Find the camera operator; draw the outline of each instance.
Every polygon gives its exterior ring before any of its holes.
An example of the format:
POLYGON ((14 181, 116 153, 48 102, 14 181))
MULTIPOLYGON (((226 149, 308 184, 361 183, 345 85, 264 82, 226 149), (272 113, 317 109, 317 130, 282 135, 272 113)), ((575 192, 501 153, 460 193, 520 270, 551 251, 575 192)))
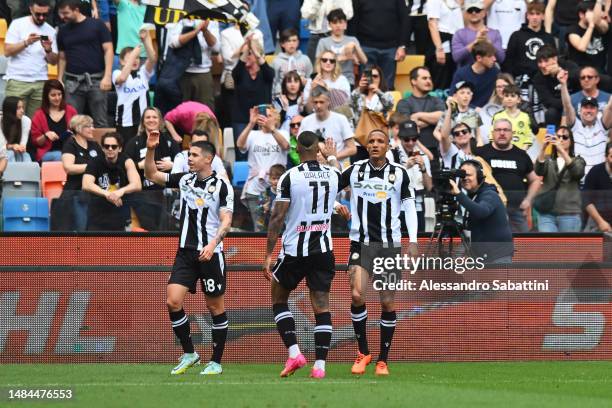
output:
POLYGON ((466 173, 461 178, 461 186, 467 193, 463 193, 455 181, 451 179, 451 194, 456 196, 458 202, 466 211, 466 229, 471 230, 471 252, 474 257, 483 257, 488 264, 504 264, 511 263, 514 250, 510 225, 504 204, 501 199, 495 186, 486 182, 482 165, 476 160, 467 160, 461 164, 460 169, 466 173))

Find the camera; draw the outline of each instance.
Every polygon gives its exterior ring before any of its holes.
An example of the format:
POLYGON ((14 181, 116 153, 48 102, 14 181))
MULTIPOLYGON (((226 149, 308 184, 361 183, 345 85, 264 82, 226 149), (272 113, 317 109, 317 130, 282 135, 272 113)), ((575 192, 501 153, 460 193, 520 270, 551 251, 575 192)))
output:
POLYGON ((439 220, 445 222, 451 222, 455 220, 455 215, 459 209, 459 205, 455 197, 451 193, 450 179, 464 178, 466 174, 465 170, 459 169, 432 169, 432 180, 434 189, 436 196, 435 202, 436 206, 436 214, 439 220))
POLYGON ((49 37, 45 35, 41 35, 40 38, 41 41, 48 41, 49 39, 49 37))

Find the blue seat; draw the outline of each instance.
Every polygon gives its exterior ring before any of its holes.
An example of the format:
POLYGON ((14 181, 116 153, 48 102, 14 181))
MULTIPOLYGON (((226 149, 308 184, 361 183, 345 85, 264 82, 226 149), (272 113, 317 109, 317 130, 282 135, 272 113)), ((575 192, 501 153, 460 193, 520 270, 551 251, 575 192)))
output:
POLYGON ((3 223, 4 231, 49 231, 49 204, 47 198, 19 197, 8 197, 3 200, 3 223))
POLYGON ((235 161, 233 167, 233 172, 232 185, 235 187, 241 187, 244 185, 248 178, 249 171, 249 167, 248 162, 244 161, 235 161))
POLYGON ((2 181, 3 187, 2 198, 14 197, 40 197, 41 172, 40 165, 36 162, 10 162, 4 173, 2 181))

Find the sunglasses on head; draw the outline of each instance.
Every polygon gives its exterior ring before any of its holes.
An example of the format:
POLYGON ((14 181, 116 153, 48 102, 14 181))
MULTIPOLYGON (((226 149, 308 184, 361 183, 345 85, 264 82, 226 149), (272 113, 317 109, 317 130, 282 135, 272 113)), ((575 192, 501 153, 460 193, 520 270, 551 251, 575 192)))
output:
POLYGON ((461 130, 456 130, 452 132, 453 136, 455 136, 466 135, 470 133, 470 131, 466 129, 459 129, 461 130))
POLYGON ((294 123, 290 123, 290 128, 299 128, 301 124, 301 122, 298 122, 294 123))
POLYGON ((119 148, 119 145, 115 144, 103 144, 103 148, 109 150, 115 150, 119 148))
POLYGON ((336 63, 336 59, 332 58, 321 58, 321 62, 326 63, 334 63, 334 64, 336 63))

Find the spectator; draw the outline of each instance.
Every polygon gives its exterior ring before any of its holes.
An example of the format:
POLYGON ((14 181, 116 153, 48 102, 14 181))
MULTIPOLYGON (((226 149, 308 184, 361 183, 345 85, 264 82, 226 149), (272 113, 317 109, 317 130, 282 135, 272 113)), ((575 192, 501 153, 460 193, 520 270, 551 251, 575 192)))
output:
MULTIPOLYGON (((523 76, 529 77, 520 81, 526 82, 533 78, 538 69, 536 61, 536 52, 545 44, 556 47, 554 37, 543 29, 544 11, 545 7, 543 3, 536 2, 532 2, 527 5, 527 13, 526 15, 527 23, 522 25, 518 31, 513 32, 508 41, 504 63, 504 71, 512 74, 515 78, 523 76)), ((504 3, 509 0, 503 0, 504 3)))
POLYGON ((240 56, 240 50, 246 39, 253 38, 260 43, 261 49, 263 49, 263 35, 261 31, 257 29, 250 30, 245 36, 242 35, 239 24, 234 24, 221 31, 220 37, 221 45, 221 52, 224 67, 220 79, 221 87, 220 106, 216 106, 216 110, 221 127, 231 127, 232 122, 231 111, 235 90, 235 85, 232 74, 232 71, 237 64, 240 56))
POLYGON ((19 97, 9 96, 4 99, 2 106, 2 116, 0 120, 0 147, 6 150, 5 154, 8 162, 31 162, 31 157, 26 151, 26 147, 32 123, 30 119, 24 113, 24 103, 19 97))
POLYGON ((351 107, 354 113, 353 125, 356 127, 364 110, 367 110, 380 113, 386 118, 394 106, 394 102, 393 95, 387 91, 387 86, 382 69, 378 66, 368 66, 361 74, 358 86, 351 94, 351 107))
POLYGON ((598 109, 600 113, 602 113, 611 95, 609 93, 599 89, 600 77, 598 70, 595 67, 588 66, 580 68, 579 75, 580 86, 581 90, 572 94, 571 95, 571 103, 577 113, 580 111, 580 104, 581 100, 587 97, 595 98, 598 102, 598 109))
POLYGON ((546 135, 545 139, 535 164, 535 171, 537 175, 543 177, 543 185, 541 191, 546 192, 556 189, 554 206, 550 212, 538 211, 538 232, 580 232, 582 223, 581 216, 582 209, 581 204, 580 181, 584 177, 586 164, 583 158, 574 154, 574 142, 571 130, 567 126, 562 126, 556 131, 556 135, 546 135), (548 146, 552 146, 552 156, 546 159, 546 151, 548 146))
POLYGON ((64 88, 61 82, 57 80, 49 80, 45 82, 43 89, 43 96, 41 108, 36 111, 32 119, 31 142, 35 149, 35 160, 40 162, 51 161, 61 161, 63 146, 68 136, 69 125, 72 119, 77 113, 76 109, 66 102, 64 88))
POLYGON ((605 157, 605 148, 606 144, 609 140, 608 132, 612 125, 612 98, 609 100, 601 118, 598 115, 599 105, 597 99, 590 97, 583 98, 580 104, 579 116, 577 119, 575 110, 572 105, 567 86, 568 76, 567 71, 561 70, 557 76, 561 86, 561 98, 566 117, 567 126, 571 128, 573 134, 575 154, 584 158, 586 162, 585 173, 588 173, 593 166, 602 162, 605 157))
POLYGON ((315 65, 315 69, 316 75, 314 79, 308 79, 304 91, 304 100, 306 101, 309 112, 312 107, 312 103, 310 96, 311 89, 317 86, 321 86, 329 90, 331 99, 331 108, 334 109, 338 107, 349 103, 349 99, 351 94, 351 88, 347 78, 342 75, 335 53, 329 51, 325 51, 318 56, 315 65))
POLYGON ((532 201, 540 186, 540 180, 533 170, 533 163, 525 151, 513 145, 512 140, 513 129, 511 122, 506 119, 499 119, 493 123, 493 138, 492 143, 479 147, 474 152, 481 157, 491 166, 493 176, 499 183, 508 200, 507 210, 513 232, 528 232, 527 216, 530 211, 532 201))
POLYGON ((418 148, 419 134, 419 129, 417 125, 414 121, 409 120, 399 125, 399 137, 401 141, 399 148, 402 152, 399 156, 406 159, 399 162, 407 169, 410 180, 410 187, 415 191, 415 203, 417 212, 418 226, 419 232, 425 232, 425 212, 424 199, 426 192, 430 192, 433 186, 432 183, 430 162, 427 154, 418 148))
MULTIPOLYGON (((452 98, 452 105, 450 121, 450 128, 454 128, 458 123, 462 123, 466 125, 475 141, 479 145, 483 144, 482 140, 483 138, 480 132, 480 127, 482 123, 481 117, 475 109, 469 106, 473 96, 474 84, 468 81, 462 81, 455 84, 454 91, 452 98)), ((441 129, 449 110, 443 112, 437 125, 432 135, 439 141, 441 140, 441 129)), ((439 152, 443 155, 443 151, 439 152)))
POLYGON ((147 57, 144 64, 140 65, 141 46, 137 44, 135 48, 126 46, 122 50, 119 58, 121 69, 113 71, 112 78, 117 94, 117 101, 115 119, 117 129, 126 143, 137 134, 140 120, 142 113, 149 104, 149 82, 155 73, 155 67, 157 63, 157 54, 148 30, 140 30, 140 38, 144 45, 147 57))
POLYGON ((145 58, 146 44, 143 39, 141 32, 141 28, 144 20, 146 9, 146 5, 142 4, 139 0, 112 0, 116 6, 117 20, 117 25, 122 28, 118 32, 116 52, 119 56, 125 47, 134 47, 142 41, 145 47, 141 47, 139 57, 145 58))
MULTIPOLYGON (((6 149, 2 146, 0 144, 0 178, 1 180, 3 174, 6 169, 8 163, 6 155, 6 149)), ((0 184, 0 200, 2 197, 2 187, 0 184)))
POLYGON ((132 207, 138 218, 141 227, 147 230, 163 230, 169 228, 167 223, 169 219, 163 189, 144 177, 144 160, 146 152, 146 141, 149 133, 160 133, 159 145, 155 150, 155 161, 158 170, 169 174, 173 167, 172 159, 180 152, 180 147, 165 130, 164 124, 161 113, 157 108, 147 107, 142 115, 138 135, 130 140, 125 147, 125 154, 135 162, 142 184, 142 191, 134 193, 131 202, 132 207))
MULTIPOLYGON (((509 39, 512 34, 520 29, 525 19, 525 14, 529 4, 533 4, 524 1, 508 0, 484 0, 484 7, 487 12, 486 18, 489 29, 497 30, 501 35, 502 47, 505 51, 508 47, 509 39)), ((532 3, 542 5, 542 16, 543 18, 544 7, 543 3, 532 3)))
POLYGON ((605 147, 605 157, 603 162, 592 167, 586 176, 584 186, 584 203, 586 211, 589 217, 586 224, 585 232, 611 232, 612 214, 612 143, 608 142, 605 147))
POLYGON ((607 61, 607 51, 606 40, 608 29, 608 24, 607 20, 602 18, 601 2, 598 0, 597 4, 594 2, 587 1, 579 2, 577 7, 578 17, 578 22, 568 28, 567 37, 569 59, 573 61, 580 66, 592 66, 600 70, 605 70, 605 66, 607 61))
POLYGON ((580 0, 549 0, 546 2, 545 17, 545 28, 546 32, 556 35, 560 54, 562 55, 566 55, 567 48, 566 44, 567 34, 570 27, 578 22, 577 7, 580 0))
POLYGON ((308 20, 308 29, 310 33, 307 49, 307 55, 314 64, 316 56, 320 54, 318 46, 318 42, 322 39, 327 38, 331 28, 329 22, 329 16, 333 10, 341 10, 345 16, 345 21, 350 20, 353 16, 353 8, 352 1, 348 0, 305 0, 302 5, 301 10, 301 17, 308 20))
POLYGON ((412 69, 410 73, 410 80, 412 87, 412 94, 407 98, 402 99, 397 103, 396 111, 408 115, 410 119, 416 123, 419 129, 419 140, 427 149, 438 152, 438 141, 433 137, 433 132, 442 115, 444 108, 444 104, 442 100, 429 94, 433 89, 433 84, 431 75, 429 71, 426 67, 421 66, 412 69))
POLYGON ((418 55, 425 55, 432 46, 432 42, 428 27, 428 19, 426 9, 427 0, 411 0, 406 3, 409 10, 410 31, 407 38, 411 38, 414 34, 414 40, 413 44, 418 55))
POLYGON ((426 8, 429 32, 432 40, 433 47, 428 50, 426 54, 426 65, 429 69, 433 79, 433 83, 440 89, 445 89, 449 87, 456 67, 451 55, 451 41, 453 36, 456 31, 464 27, 464 22, 460 3, 456 0, 428 0, 426 4, 426 8))
MULTIPOLYGON (((110 3, 112 3, 112 0, 96 0, 97 5, 98 9, 99 18, 104 22, 107 27, 110 32, 111 30, 111 36, 113 36, 112 29, 111 18, 111 14, 110 3)), ((116 49, 116 39, 117 38, 113 37, 113 48, 116 49)), ((114 7, 114 11, 116 14, 116 7, 114 7)))
POLYGON ((259 107, 253 107, 250 111, 250 121, 238 138, 236 145, 244 154, 248 152, 249 174, 243 189, 241 198, 249 210, 253 223, 255 232, 260 232, 266 230, 265 219, 261 203, 267 187, 266 183, 267 175, 272 165, 279 164, 286 166, 288 152, 290 147, 289 136, 286 132, 277 130, 280 121, 279 115, 272 107, 268 107, 265 116, 258 113, 259 107), (255 125, 259 126, 260 130, 254 130, 255 125))
POLYGON ((79 8, 82 14, 87 17, 90 18, 98 19, 99 17, 99 11, 97 5, 97 0, 80 0, 80 3, 79 8))
POLYGON ((281 176, 285 173, 286 169, 283 165, 279 164, 271 165, 268 175, 268 186, 264 195, 264 199, 261 205, 265 216, 265 225, 267 226, 269 223, 270 216, 273 210, 276 197, 277 193, 278 182, 281 176))
POLYGON ((475 60, 473 53, 474 46, 480 42, 488 42, 493 45, 495 58, 500 64, 504 62, 505 55, 500 32, 497 30, 486 26, 485 21, 486 13, 483 0, 466 0, 463 6, 466 26, 456 31, 452 39, 452 56, 458 67, 462 67, 468 65, 473 64, 475 60))
POLYGON ((536 54, 536 60, 538 67, 538 71, 533 78, 533 84, 535 89, 542 104, 546 108, 545 117, 545 123, 558 125, 560 123, 562 114, 561 87, 557 77, 558 73, 563 69, 569 72, 569 83, 570 93, 578 89, 577 82, 579 70, 575 63, 568 61, 559 61, 558 57, 558 53, 555 47, 548 45, 541 46, 536 54))
MULTIPOLYGON (((183 140, 183 135, 192 133, 194 126, 196 116, 200 113, 204 113, 216 120, 215 114, 208 106, 198 102, 188 101, 180 104, 166 114, 164 118, 166 129, 176 143, 181 144, 183 140)), ((211 135, 214 139, 212 140, 216 140, 216 135, 211 135)))
POLYGON ((310 59, 299 50, 299 40, 298 33, 295 29, 289 28, 281 32, 280 41, 280 46, 283 51, 276 56, 272 64, 275 74, 272 90, 273 97, 279 96, 281 92, 281 83, 287 73, 293 71, 297 72, 304 81, 312 75, 312 65, 310 59))
POLYGON ((58 59, 56 39, 56 33, 52 26, 46 22, 50 9, 49 0, 30 0, 30 16, 22 17, 12 21, 6 33, 4 54, 8 59, 4 80, 7 81, 5 96, 14 96, 22 99, 27 117, 32 118, 35 112, 40 106, 42 102, 42 92, 44 81, 48 79, 48 64, 57 64, 58 59))
POLYGON ((401 141, 398 134, 399 133, 400 125, 404 122, 410 120, 410 116, 407 115, 396 110, 389 115, 388 122, 388 132, 390 143, 390 149, 399 148, 401 141))
POLYGON ((215 117, 205 112, 200 112, 195 115, 194 120, 193 128, 190 133, 191 135, 203 132, 208 137, 208 141, 212 143, 216 148, 215 156, 219 156, 222 151, 222 142, 223 136, 215 117))
POLYGON ((101 143, 104 154, 94 158, 88 162, 82 182, 82 190, 90 193, 90 202, 88 208, 87 231, 125 231, 130 219, 130 212, 129 207, 125 201, 131 193, 140 191, 142 187, 140 178, 133 160, 122 153, 123 140, 120 134, 116 132, 109 132, 102 136, 101 143))
POLYGON ((500 71, 496 66, 496 60, 495 49, 492 44, 487 41, 480 41, 473 46, 472 51, 475 62, 457 69, 453 77, 451 88, 459 81, 468 81, 474 84, 478 84, 473 96, 472 105, 476 107, 481 107, 485 105, 494 89, 497 75, 500 71))
MULTIPOLYGON (((502 103, 503 109, 495 114, 492 119, 493 124, 499 119, 507 119, 512 125, 513 132, 512 137, 512 144, 526 151, 533 145, 535 140, 534 129, 537 129, 530 116, 527 112, 521 110, 519 105, 521 104, 520 90, 517 85, 507 85, 502 92, 503 96, 502 103)), ((491 131, 489 138, 491 140, 493 135, 491 131)))
POLYGON ((331 35, 320 39, 316 49, 316 55, 320 55, 325 51, 330 51, 336 54, 336 58, 341 67, 342 73, 353 87, 355 84, 354 65, 367 64, 367 57, 363 51, 357 38, 352 36, 344 35, 347 28, 347 17, 342 9, 334 9, 328 14, 327 19, 331 31, 331 35))
POLYGON ((217 21, 183 18, 179 22, 168 27, 168 43, 171 48, 191 47, 195 44, 194 49, 195 57, 180 78, 180 88, 182 95, 182 101, 196 101, 207 105, 214 110, 214 85, 211 71, 212 65, 212 52, 220 52, 219 29, 217 21), (197 53, 199 43, 200 54, 197 53))
POLYGON ((288 155, 288 168, 298 165, 301 162, 297 150, 297 138, 298 134, 303 118, 301 115, 297 115, 292 117, 289 125, 290 143, 290 147, 288 155))
POLYGON ((295 71, 290 71, 284 77, 281 84, 281 94, 277 97, 273 99, 273 106, 280 114, 280 118, 281 124, 280 129, 289 132, 289 124, 294 116, 303 114, 305 110, 303 95, 304 84, 303 84, 301 76, 295 71))
POLYGON ((305 131, 311 131, 319 134, 322 140, 332 139, 336 144, 337 153, 336 157, 339 162, 354 155, 357 151, 353 132, 347 118, 343 115, 330 110, 330 92, 325 88, 321 86, 317 86, 313 88, 311 97, 314 113, 307 116, 303 119, 298 134, 300 134, 305 131))
POLYGON ((506 86, 510 85, 514 85, 514 79, 509 73, 499 73, 495 83, 495 88, 491 95, 488 103, 480 109, 479 114, 483 123, 480 127, 480 134, 483 135, 483 143, 487 143, 491 132, 491 125, 493 121, 493 116, 497 113, 503 110, 502 101, 503 103, 503 92, 506 86))
POLYGON ((373 0, 353 0, 353 6, 354 16, 351 22, 352 31, 359 41, 370 64, 380 66, 385 74, 385 79, 390 88, 393 89, 396 72, 396 61, 403 61, 406 55, 406 48, 410 42, 409 33, 411 32, 409 11, 404 0, 385 1, 373 0))
MULTIPOLYGON (((180 152, 175 156, 171 173, 185 173, 190 171, 189 169, 188 160, 189 148, 180 152)), ((222 159, 217 155, 215 155, 212 161, 211 166, 212 170, 216 172, 217 176, 221 177, 228 178, 222 159)), ((209 135, 206 131, 195 129, 191 137, 191 143, 202 141, 209 141, 209 135)))
POLYGON ((71 219, 63 229, 78 231, 85 231, 87 226, 87 219, 89 196, 82 189, 82 179, 89 161, 104 154, 97 142, 95 141, 93 131, 93 120, 90 116, 84 115, 75 115, 70 121, 70 129, 73 134, 64 144, 61 159, 64 169, 67 174, 67 180, 59 200, 63 205, 63 213, 71 215, 71 219))
MULTIPOLYGON (((266 62, 263 56, 263 50, 259 42, 252 38, 247 38, 240 51, 241 58, 232 72, 235 86, 235 92, 232 110, 232 125, 235 142, 250 120, 248 113, 252 106, 271 103, 271 88, 274 77, 274 71, 266 62)), ((246 156, 239 151, 236 151, 236 160, 246 160, 246 156)))
POLYGON ((108 127, 106 91, 110 90, 112 86, 113 47, 110 33, 102 21, 90 18, 81 13, 79 9, 80 4, 79 0, 62 0, 59 4, 59 15, 67 24, 60 26, 57 37, 59 53, 59 63, 58 76, 60 80, 65 77, 64 81, 68 103, 74 106, 77 112, 83 112, 87 108, 94 120, 96 127, 108 127))
POLYGON ((292 29, 299 33, 300 25, 300 0, 266 0, 267 6, 267 12, 270 29, 275 47, 277 35, 282 38, 282 32, 288 29, 292 29))

